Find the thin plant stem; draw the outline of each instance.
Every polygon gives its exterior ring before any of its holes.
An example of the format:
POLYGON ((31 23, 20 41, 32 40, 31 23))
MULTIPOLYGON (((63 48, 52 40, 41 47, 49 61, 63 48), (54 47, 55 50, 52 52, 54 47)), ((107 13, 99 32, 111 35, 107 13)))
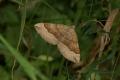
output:
POLYGON ((114 74, 118 61, 120 57, 120 56, 119 54, 114 63, 114 65, 112 73, 111 80, 113 80, 114 74))
MULTIPOLYGON (((19 48, 22 38, 25 25, 26 15, 26 6, 27 0, 26 0, 23 8, 22 12, 21 25, 20 34, 17 46, 17 50, 18 52, 19 48)), ((12 68, 11 75, 12 80, 14 80, 14 70, 16 63, 16 59, 14 58, 13 64, 12 68)))

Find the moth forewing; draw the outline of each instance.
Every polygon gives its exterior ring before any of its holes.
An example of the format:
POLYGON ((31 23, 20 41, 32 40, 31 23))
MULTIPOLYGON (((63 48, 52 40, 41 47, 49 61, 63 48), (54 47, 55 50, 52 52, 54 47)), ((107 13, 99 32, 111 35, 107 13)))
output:
POLYGON ((42 38, 49 43, 53 45, 57 45, 58 40, 57 40, 53 34, 49 33, 47 29, 45 28, 43 23, 39 23, 35 25, 35 28, 38 34, 41 35, 42 38))
POLYGON ((77 63, 81 62, 80 61, 80 54, 77 54, 69 49, 67 46, 60 42, 59 41, 58 45, 57 45, 59 50, 64 57, 72 62, 77 63))

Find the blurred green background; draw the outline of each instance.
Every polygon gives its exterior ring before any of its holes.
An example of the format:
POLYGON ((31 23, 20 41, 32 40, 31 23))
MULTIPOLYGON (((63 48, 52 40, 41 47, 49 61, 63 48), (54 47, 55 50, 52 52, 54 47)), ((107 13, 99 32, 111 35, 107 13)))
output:
POLYGON ((105 55, 103 55, 100 59, 100 60, 95 61, 89 66, 85 69, 84 73, 80 74, 74 74, 74 72, 71 67, 70 69, 69 61, 65 60, 56 47, 45 42, 37 33, 34 28, 34 24, 41 22, 57 23, 61 24, 72 25, 76 25, 75 29, 77 34, 81 53, 80 51, 81 59, 84 61, 89 61, 88 56, 89 58, 90 54, 91 49, 95 46, 94 42, 97 36, 101 34, 102 32, 102 26, 97 21, 101 22, 104 26, 111 10, 115 9, 120 8, 120 0, 0 0, 0 80, 78 80, 80 79, 75 79, 74 75, 78 75, 82 76, 80 80, 119 80, 120 78, 120 43, 120 35, 119 37, 120 31, 117 34, 116 31, 120 25, 120 18, 119 14, 116 20, 113 24, 113 26, 112 31, 108 34, 110 34, 111 41, 109 45, 107 47, 111 48, 110 49, 106 48, 105 52, 104 50, 105 55), (90 78, 94 74, 95 74, 94 79, 90 78), (14 67, 14 63, 14 62, 16 58, 16 65, 14 67), (99 65, 102 67, 98 68, 95 67, 99 65))

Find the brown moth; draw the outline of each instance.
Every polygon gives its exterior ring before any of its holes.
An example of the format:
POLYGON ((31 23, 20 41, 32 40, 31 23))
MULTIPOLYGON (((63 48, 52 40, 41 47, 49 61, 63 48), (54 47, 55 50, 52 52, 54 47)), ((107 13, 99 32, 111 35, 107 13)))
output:
POLYGON ((36 25, 35 23, 35 28, 37 32, 44 40, 53 45, 57 45, 58 48, 61 53, 64 57, 70 61, 74 62, 75 63, 79 63, 80 61, 80 50, 79 48, 77 36, 75 31, 73 27, 71 26, 69 26, 61 24, 44 23, 43 23, 37 23, 36 25))

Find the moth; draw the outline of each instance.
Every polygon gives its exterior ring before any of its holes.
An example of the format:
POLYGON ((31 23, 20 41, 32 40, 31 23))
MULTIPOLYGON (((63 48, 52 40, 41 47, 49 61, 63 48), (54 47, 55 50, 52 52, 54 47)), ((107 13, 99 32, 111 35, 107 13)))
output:
POLYGON ((36 25, 35 23, 35 28, 38 34, 47 42, 53 45, 57 45, 57 47, 61 54, 68 60, 74 63, 79 63, 80 61, 80 50, 79 48, 77 36, 73 26, 69 26, 61 24, 45 23, 37 23, 36 25))

